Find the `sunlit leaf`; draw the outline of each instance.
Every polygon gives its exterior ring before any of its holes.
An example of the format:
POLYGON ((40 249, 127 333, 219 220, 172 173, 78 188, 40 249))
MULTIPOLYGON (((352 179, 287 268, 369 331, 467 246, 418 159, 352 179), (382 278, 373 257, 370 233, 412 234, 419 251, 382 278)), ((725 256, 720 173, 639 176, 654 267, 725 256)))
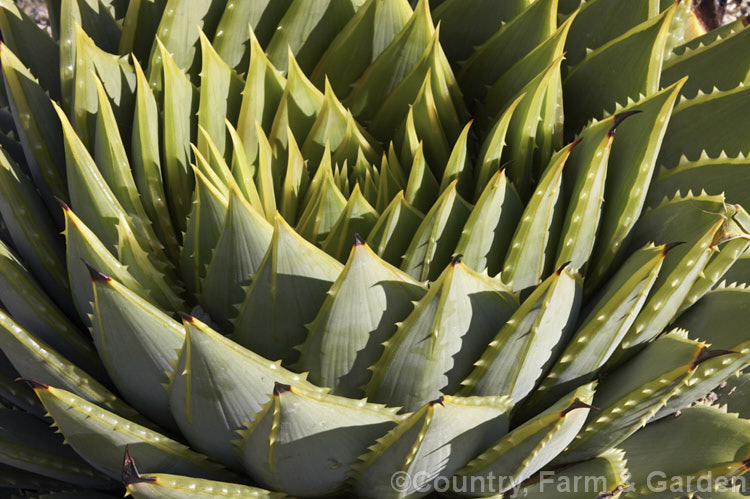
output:
POLYGON ((370 399, 403 406, 405 411, 414 411, 425 403, 444 394, 454 393, 495 333, 517 308, 517 300, 501 282, 471 270, 456 259, 450 264, 430 287, 426 295, 417 302, 413 312, 402 322, 398 323, 398 330, 386 343, 383 355, 373 367, 373 376, 365 389, 370 399))
POLYGON ((358 8, 363 4, 365 0, 292 0, 282 19, 278 22, 276 30, 270 40, 266 49, 270 61, 281 71, 287 70, 287 50, 293 53, 302 70, 309 73, 320 58, 325 49, 353 16, 358 8))
POLYGON ((301 351, 299 365, 302 370, 310 372, 310 380, 318 385, 331 387, 334 394, 350 397, 359 397, 370 376, 368 369, 381 355, 383 342, 389 339, 396 330, 395 323, 406 318, 413 308, 413 303, 426 293, 423 287, 406 274, 380 259, 361 239, 357 239, 343 270, 331 288, 314 321, 308 326, 309 332, 301 351))
POLYGON ((471 209, 470 205, 459 196, 456 189, 458 180, 454 180, 444 192, 425 216, 413 236, 404 256, 401 268, 413 277, 419 280, 435 280, 451 260, 460 237, 461 231, 469 216, 471 209))
POLYGON ((192 447, 233 468, 239 468, 239 457, 232 441, 237 439, 236 430, 242 429, 242 424, 251 420, 253 414, 259 412, 269 399, 275 382, 290 383, 313 390, 317 388, 305 381, 305 377, 284 369, 278 362, 272 362, 226 338, 197 319, 187 316, 183 318, 186 333, 185 342, 179 357, 169 389, 170 403, 172 414, 182 433, 190 442, 192 447))
POLYGON ((235 325, 234 337, 239 343, 272 360, 294 361, 298 354, 290 349, 304 342, 305 334, 304 325, 312 321, 320 308, 330 287, 342 270, 341 264, 305 240, 277 214, 275 221, 274 233, 270 245, 241 306, 235 325))
POLYGON ((473 371, 461 382, 463 395, 506 395, 518 403, 526 397, 548 371, 564 347, 575 326, 581 304, 581 277, 569 268, 565 267, 548 278, 533 291, 501 328, 482 355, 475 363, 473 371))

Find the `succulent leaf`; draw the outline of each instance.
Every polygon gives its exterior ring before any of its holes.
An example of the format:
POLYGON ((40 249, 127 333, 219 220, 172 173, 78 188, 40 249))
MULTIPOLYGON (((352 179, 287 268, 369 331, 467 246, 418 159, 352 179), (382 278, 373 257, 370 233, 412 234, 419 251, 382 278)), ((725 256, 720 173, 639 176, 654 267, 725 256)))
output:
POLYGON ((730 478, 747 470, 741 461, 747 457, 748 420, 738 418, 736 414, 729 414, 722 410, 714 407, 697 406, 684 410, 680 416, 672 417, 652 423, 623 442, 620 447, 628 457, 628 467, 633 485, 631 491, 624 497, 637 497, 648 494, 647 476, 656 468, 672 480, 687 483, 687 476, 693 477, 692 483, 686 487, 686 492, 695 492, 695 483, 698 479, 709 475, 715 477, 722 476, 730 478), (674 459, 675 455, 679 455, 682 459, 674 459))
POLYGON ((430 493, 435 485, 431 481, 441 476, 451 476, 485 447, 487 441, 496 441, 506 434, 508 429, 508 414, 511 404, 507 397, 460 397, 444 396, 426 404, 403 420, 371 448, 369 452, 360 457, 361 462, 354 466, 353 474, 356 478, 355 492, 362 497, 421 497, 430 493), (390 484, 390 478, 396 472, 404 472, 420 480, 396 491, 390 484))
POLYGON ((70 446, 86 461, 94 468, 113 479, 120 478, 122 456, 127 445, 133 454, 137 455, 144 470, 156 469, 211 478, 228 477, 227 473, 206 458, 183 445, 163 435, 101 408, 70 392, 50 386, 37 383, 32 387, 70 446))
POLYGON ((365 71, 372 62, 378 57, 405 26, 412 14, 412 10, 407 0, 367 0, 356 12, 352 18, 339 33, 319 59, 311 73, 311 80, 320 88, 328 79, 333 90, 338 94, 344 96, 348 95, 352 85, 365 71))
POLYGON ((98 47, 112 54, 117 52, 117 47, 121 34, 121 29, 115 21, 110 11, 101 3, 88 0, 61 0, 56 9, 59 15, 60 81, 63 107, 68 111, 72 110, 74 95, 74 81, 76 76, 77 46, 77 30, 82 28, 98 47))
POLYGON ((501 162, 503 149, 506 145, 506 137, 512 116, 525 94, 522 94, 506 107, 495 121, 482 144, 478 156, 476 168, 478 172, 474 174, 476 187, 475 198, 478 198, 497 171, 504 169, 503 163, 501 162))
POLYGON ((563 83, 565 108, 566 126, 573 130, 579 128, 590 117, 600 117, 602 111, 614 112, 616 103, 625 101, 629 98, 636 99, 641 95, 652 95, 659 90, 661 69, 670 25, 676 9, 676 5, 665 10, 658 16, 648 19, 588 54, 581 63, 570 69, 563 83), (606 68, 612 68, 611 60, 628 69, 627 75, 606 68), (600 80, 595 90, 589 89, 586 83, 595 77, 600 80))
POLYGON ((145 76, 138 62, 134 61, 137 85, 135 110, 132 129, 131 150, 132 166, 136 195, 140 194, 140 200, 146 213, 152 222, 154 230, 159 240, 164 246, 168 256, 173 260, 179 256, 179 244, 173 223, 171 219, 165 191, 159 141, 159 112, 156 100, 145 76))
POLYGON ((373 368, 373 375, 365 390, 370 399, 404 406, 405 411, 416 410, 428 401, 456 391, 494 334, 517 308, 517 299, 501 282, 469 269, 456 258, 432 284, 426 295, 417 302, 414 309, 405 320, 398 325, 398 330, 385 344, 385 351, 373 368))
POLYGON ((269 59, 279 70, 283 71, 287 69, 287 50, 293 53, 297 62, 305 72, 311 71, 322 55, 325 49, 353 16, 365 0, 292 0, 282 19, 278 23, 277 28, 270 40, 266 49, 269 59))
POLYGON ((93 295, 92 337, 100 357, 118 391, 136 408, 165 428, 173 429, 175 425, 169 410, 169 398, 165 387, 168 383, 179 350, 184 342, 184 327, 161 310, 122 284, 90 267, 93 295))
POLYGON ((38 189, 49 196, 55 196, 67 202, 68 197, 64 165, 55 159, 64 155, 61 129, 48 96, 34 76, 8 46, 1 46, 0 51, 0 61, 9 103, 16 128, 25 149, 24 154, 35 184, 38 189))
POLYGON ((702 343, 688 339, 679 332, 664 335, 650 344, 626 365, 610 373, 600 381, 593 403, 600 410, 590 416, 589 420, 567 449, 555 462, 570 463, 591 458, 610 448, 615 447, 654 417, 656 413, 682 386, 687 384, 696 369, 705 361, 714 358, 719 359, 727 355, 726 351, 708 347, 702 343))
POLYGON ((576 322, 581 303, 581 279, 568 265, 548 278, 533 291, 501 328, 479 359, 475 362, 473 371, 461 382, 463 395, 506 395, 517 404, 528 396, 553 364, 568 340, 576 322))
POLYGON ((168 0, 156 32, 157 41, 153 44, 149 58, 148 70, 149 82, 157 93, 166 92, 170 85, 166 79, 166 68, 163 76, 162 69, 167 64, 165 54, 170 54, 169 58, 181 72, 187 73, 193 83, 198 83, 201 58, 196 55, 200 53, 200 32, 212 37, 221 16, 224 2, 216 0, 209 0, 196 5, 190 0, 168 0))
POLYGON ((573 23, 570 34, 566 43, 566 56, 569 66, 575 66, 587 56, 588 51, 592 51, 602 46, 633 28, 658 15, 661 9, 658 0, 639 0, 626 5, 616 0, 594 0, 581 2, 579 11, 573 23))
MULTIPOLYGON (((245 86, 242 92, 242 99, 237 122, 237 130, 247 155, 249 164, 254 164, 258 148, 258 139, 255 122, 259 122, 264 130, 270 131, 276 110, 282 98, 286 85, 286 80, 267 58, 253 30, 251 28, 249 41, 250 51, 250 61, 246 76, 245 86)), ((280 4, 291 0, 274 1, 270 4, 280 4)))
POLYGON ((732 157, 750 154, 750 142, 745 134, 736 131, 743 128, 750 119, 747 112, 750 92, 750 86, 739 86, 731 90, 725 91, 712 90, 709 94, 700 93, 693 99, 682 99, 675 108, 664 138, 657 160, 659 164, 669 168, 677 166, 682 155, 691 160, 697 160, 704 150, 709 157, 717 157, 723 152, 732 157), (712 132, 720 124, 728 121, 733 122, 736 126, 714 137, 712 132), (698 138, 707 135, 713 138, 709 142, 699 146, 698 138), (708 108, 712 110, 711 116, 705 116, 708 108))
POLYGON ((309 371, 310 380, 318 385, 331 387, 334 394, 354 398, 361 396, 361 388, 370 378, 369 367, 375 363, 382 353, 382 343, 389 339, 396 330, 396 323, 406 318, 413 308, 413 302, 420 299, 425 293, 424 287, 407 275, 379 258, 361 239, 357 239, 343 270, 331 288, 314 321, 308 326, 309 332, 301 351, 299 366, 303 371, 309 371))
POLYGON ((555 482, 551 484, 544 481, 546 477, 539 475, 532 477, 519 488, 517 493, 531 499, 563 498, 568 499, 589 499, 593 493, 599 494, 595 497, 604 499, 613 498, 625 489, 628 478, 628 472, 626 456, 624 452, 618 449, 612 449, 592 459, 566 466, 555 471, 555 482), (581 477, 585 477, 589 484, 582 487, 575 486, 576 480, 581 481, 581 477))
POLYGON ((515 292, 536 285, 550 273, 552 254, 555 250, 554 245, 559 236, 562 220, 562 207, 561 186, 564 166, 577 143, 573 143, 558 152, 551 159, 530 200, 525 206, 505 257, 502 274, 503 281, 512 285, 515 292))
POLYGON ((415 233, 421 224, 424 216, 405 199, 403 191, 399 192, 384 210, 367 237, 368 244, 372 247, 374 252, 387 262, 395 266, 400 266, 410 241, 410 236, 415 233))
POLYGON ((720 241, 743 237, 743 230, 727 215, 731 214, 721 196, 689 196, 683 198, 678 196, 645 214, 636 225, 633 244, 642 244, 646 240, 661 243, 677 241, 688 241, 670 252, 663 264, 658 277, 652 288, 646 303, 623 340, 613 361, 619 362, 620 354, 652 339, 667 326, 689 294, 693 285, 720 241))
POLYGON ((250 284, 252 277, 260 266, 272 237, 273 227, 243 199, 242 195, 236 188, 230 187, 228 205, 220 237, 206 272, 202 292, 202 304, 211 317, 226 330, 231 330, 230 322, 238 312, 235 307, 243 301, 246 287, 250 284))
POLYGON ((487 271, 489 275, 496 276, 500 273, 502 263, 506 255, 514 227, 516 226, 521 217, 523 206, 513 185, 506 176, 504 170, 499 170, 493 176, 477 201, 467 220, 456 248, 456 253, 463 255, 462 260, 464 264, 477 271, 487 271))
POLYGON ((297 355, 289 349, 302 343, 305 337, 304 325, 313 320, 324 300, 327 292, 342 270, 341 264, 305 240, 290 227, 278 214, 270 245, 257 271, 252 279, 252 283, 241 306, 236 320, 234 337, 239 343, 272 360, 294 361, 297 355))
POLYGON ((63 249, 53 221, 38 195, 30 178, 26 176, 19 166, 0 148, 0 213, 14 246, 46 291, 67 311, 72 311, 71 302, 69 297, 70 285, 67 281, 65 265, 63 261, 63 249))
MULTIPOLYGON (((208 136, 216 146, 219 152, 226 158, 230 157, 227 146, 228 135, 224 120, 225 118, 236 123, 241 101, 241 93, 245 83, 220 56, 201 30, 200 35, 201 57, 202 62, 200 92, 198 112, 198 124, 206 131, 208 136)), ((205 155, 209 152, 203 135, 198 135, 198 150, 205 155)))
POLYGON ((434 27, 427 0, 419 0, 413 13, 404 27, 369 66, 355 83, 346 101, 353 114, 360 120, 367 121, 371 119, 385 99, 398 84, 402 81, 417 62, 429 44, 434 32, 434 27))
POLYGON ((463 61, 496 32, 498 26, 515 18, 530 4, 535 3, 528 0, 514 0, 500 3, 489 0, 449 0, 439 3, 432 1, 434 9, 433 14, 435 22, 441 25, 441 43, 444 47, 451 61, 463 61))
POLYGON ((135 461, 126 449, 125 459, 123 463, 123 481, 128 493, 137 499, 193 499, 223 497, 263 498, 281 498, 286 496, 281 493, 275 493, 254 487, 238 484, 185 476, 157 473, 148 473, 140 474, 135 465, 135 461))
POLYGON ((662 71, 662 85, 669 85, 688 74, 689 78, 682 90, 682 95, 691 98, 696 96, 699 91, 710 94, 714 89, 723 90, 730 90, 742 83, 748 83, 748 77, 750 73, 750 65, 737 55, 745 51, 748 43, 746 39, 750 36, 750 31, 742 29, 736 33, 709 44, 699 46, 693 49, 687 48, 678 55, 674 55, 665 61, 662 71))
MULTIPOLYGON (((590 383, 579 388, 564 397, 546 411, 514 429, 502 438, 490 448, 469 463, 457 473, 458 477, 467 477, 467 481, 474 477, 501 476, 505 478, 501 486, 501 492, 511 489, 530 477, 554 458, 571 442, 584 423, 590 412, 595 383, 590 383)), ((454 492, 463 495, 459 489, 454 492)), ((490 495, 487 491, 482 495, 490 495)))
POLYGON ((378 214, 375 210, 367 201, 361 192, 359 184, 356 184, 339 218, 332 227, 327 237, 321 244, 323 250, 340 261, 345 262, 350 241, 355 238, 356 233, 366 238, 378 219, 378 214))
POLYGON ((67 317, 40 287, 21 260, 4 242, 0 241, 0 300, 5 308, 21 326, 37 335, 51 346, 70 359, 77 365, 97 375, 101 374, 101 365, 97 356, 90 343, 81 331, 67 317))
MULTIPOLYGON (((22 10, 15 3, 6 1, 0 5, 0 29, 3 34, 3 42, 8 47, 3 47, 2 51, 8 49, 18 54, 21 60, 28 61, 30 71, 37 77, 44 88, 50 89, 52 98, 60 99, 60 74, 57 70, 60 66, 60 49, 56 40, 48 36, 43 30, 38 28, 33 20, 22 10)), ((4 69, 6 61, 2 62, 4 69)))
POLYGON ((231 442, 236 439, 236 431, 267 403, 275 381, 289 383, 312 390, 323 390, 305 382, 305 375, 299 375, 283 368, 279 362, 272 362, 228 339, 194 317, 184 316, 183 321, 186 334, 184 343, 176 365, 169 389, 169 397, 172 414, 181 431, 189 440, 194 448, 205 453, 215 460, 233 468, 239 468, 239 461, 237 453, 231 442))
POLYGON ((112 488, 115 484, 84 461, 71 449, 63 445, 63 439, 43 422, 27 414, 3 408, 0 412, 0 420, 5 431, 1 432, 2 444, 2 462, 15 468, 64 482, 79 487, 112 488))
POLYGON ((23 328, 4 312, 0 310, 0 342, 3 352, 18 373, 24 378, 39 380, 43 383, 52 383, 65 388, 90 401, 123 416, 138 422, 147 421, 138 412, 126 404, 90 375, 72 363, 30 332, 23 328))
POLYGON ((186 228, 186 220, 191 210, 191 203, 194 184, 194 176, 191 171, 190 144, 195 138, 194 128, 197 123, 198 95, 194 86, 179 67, 166 47, 157 39, 159 65, 163 70, 163 75, 158 75, 163 84, 163 124, 162 133, 165 192, 173 221, 178 232, 184 232, 186 228))
POLYGON ((466 222, 471 210, 470 205, 463 200, 457 192, 457 186, 458 180, 454 180, 438 199, 422 221, 413 237, 405 254, 401 269, 419 280, 434 280, 448 263, 454 255, 453 251, 460 237, 460 229, 466 222))
POLYGON ((342 489, 347 479, 347 474, 359 455, 379 437, 395 426, 400 418, 395 415, 395 410, 376 405, 287 385, 276 382, 271 399, 255 417, 254 421, 243 434, 241 449, 244 465, 249 475, 260 482, 300 497, 312 497, 332 494, 342 489))
POLYGON ((641 214, 650 182, 656 165, 656 158, 670 119, 673 104, 685 80, 682 80, 653 95, 621 109, 620 114, 635 110, 641 111, 618 126, 617 137, 610 152, 607 181, 604 194, 605 202, 602 209, 601 224, 587 276, 586 288, 588 293, 602 283, 603 278, 608 277, 624 259, 633 227, 641 214))
POLYGON ((562 354, 538 388, 534 398, 537 402, 544 395, 550 402, 581 383, 591 381, 598 370, 615 350, 635 320, 656 280, 667 252, 671 248, 666 245, 656 247, 647 245, 634 253, 609 282, 607 287, 596 300, 584 320, 580 322, 562 354))
MULTIPOLYGON (((508 22, 502 25, 471 53, 469 58, 462 67, 458 77, 462 89, 473 98, 483 98, 487 86, 491 85, 516 63, 550 37, 557 27, 557 0, 546 0, 538 2, 531 2, 524 0, 517 0, 492 6, 493 10, 517 10, 518 15, 506 18, 508 22)), ((468 6, 456 0, 451 0, 436 10, 436 17, 442 12, 458 9, 464 14, 468 6)), ((480 36, 473 25, 470 29, 471 37, 480 36)), ((461 21, 445 19, 449 31, 450 25, 461 21)), ((482 1, 471 1, 471 6, 476 8, 482 1)), ((447 45, 450 51, 460 50, 447 45)), ((451 34, 446 34, 443 40, 451 38, 451 34)))

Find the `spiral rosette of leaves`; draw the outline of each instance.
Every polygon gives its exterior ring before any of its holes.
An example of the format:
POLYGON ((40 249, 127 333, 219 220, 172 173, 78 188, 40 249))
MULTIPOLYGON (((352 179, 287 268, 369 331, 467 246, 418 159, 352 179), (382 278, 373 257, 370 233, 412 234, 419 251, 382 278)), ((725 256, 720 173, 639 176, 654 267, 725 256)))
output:
POLYGON ((51 37, 8 0, 0 2, 0 349, 0 496, 95 498, 132 494, 136 499, 234 497, 423 497, 427 495, 594 499, 741 497, 750 462, 750 412, 746 368, 750 361, 750 255, 750 159, 750 30, 742 19, 709 31, 690 1, 616 0, 49 0, 51 37), (578 488, 576 477, 593 477, 596 490, 578 488))

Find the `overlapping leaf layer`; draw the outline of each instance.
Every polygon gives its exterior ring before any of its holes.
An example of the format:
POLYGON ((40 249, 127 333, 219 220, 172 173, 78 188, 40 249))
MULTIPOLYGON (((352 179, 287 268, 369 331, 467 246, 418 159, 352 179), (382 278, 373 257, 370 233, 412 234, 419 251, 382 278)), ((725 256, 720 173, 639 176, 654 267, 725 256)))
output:
POLYGON ((651 470, 697 485, 706 475, 730 478, 699 497, 741 497, 742 476, 750 467, 750 419, 747 375, 724 382, 750 365, 750 255, 750 162, 750 31, 741 20, 707 33, 690 1, 618 0, 50 0, 51 38, 9 0, 0 2, 0 305, 0 494, 54 492, 49 497, 107 497, 125 489, 137 499, 298 496, 421 497, 434 493, 471 497, 521 493, 533 498, 690 498, 698 489, 654 491, 651 470), (579 476, 597 478, 594 490, 570 486, 579 476), (719 405, 694 403, 719 387, 719 405))

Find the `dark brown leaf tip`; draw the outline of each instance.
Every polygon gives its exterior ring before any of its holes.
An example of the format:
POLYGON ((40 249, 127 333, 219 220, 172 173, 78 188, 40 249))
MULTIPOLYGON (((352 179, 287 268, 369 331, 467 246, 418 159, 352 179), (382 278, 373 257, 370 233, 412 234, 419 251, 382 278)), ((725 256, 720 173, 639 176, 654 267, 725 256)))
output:
POLYGON ((37 390, 46 390, 50 388, 50 385, 31 379, 18 377, 14 379, 17 381, 26 382, 32 389, 37 390))
POLYGON ((355 233, 354 236, 355 243, 354 244, 355 247, 360 247, 365 245, 365 242, 359 233, 355 233))
POLYGON ((122 469, 121 476, 121 481, 126 487, 134 483, 149 482, 156 482, 156 477, 142 477, 139 473, 132 457, 129 451, 129 445, 126 445, 122 469))
POLYGON ((727 350, 716 349, 712 350, 704 346, 698 353, 693 361, 691 368, 694 369, 699 365, 704 362, 713 358, 725 355, 737 353, 733 351, 727 350))
POLYGON ((556 273, 558 276, 561 275, 564 270, 570 265, 571 261, 569 261, 564 263, 557 269, 556 273))
POLYGON ((579 399, 580 398, 575 398, 574 400, 568 407, 561 411, 561 417, 564 417, 570 412, 577 409, 585 408, 598 410, 598 408, 591 405, 587 404, 579 399))
POLYGON ((107 283, 111 281, 111 278, 95 269, 89 262, 82 258, 81 260, 88 270, 91 277, 92 282, 103 283, 107 283))
POLYGON ((598 495, 597 495, 595 499, 611 499, 617 496, 624 490, 628 487, 626 486, 628 485, 622 484, 616 487, 611 491, 606 491, 602 492, 598 495))
POLYGON ((568 146, 568 150, 571 151, 583 140, 583 138, 579 138, 573 142, 568 146))
POLYGON ((284 393, 289 392, 293 389, 290 385, 281 383, 279 382, 275 382, 274 384, 274 388, 273 392, 274 396, 279 396, 284 393))
POLYGON ((444 402, 444 396, 440 396, 440 397, 436 399, 429 402, 428 401, 428 405, 431 407, 435 407, 433 406, 438 405, 445 407, 444 402))
POLYGON ((677 242, 669 243, 664 245, 664 249, 662 251, 662 255, 665 256, 674 248, 680 245, 685 244, 685 241, 679 241, 677 242))
POLYGON ((195 319, 192 315, 180 311, 179 313, 184 323, 193 324, 195 319))
POLYGON ((635 110, 631 111, 627 111, 614 115, 613 124, 608 133, 608 137, 613 137, 616 129, 625 119, 632 115, 637 114, 641 112, 640 110, 635 110))
POLYGON ((454 267, 462 263, 463 254, 458 254, 454 256, 451 261, 451 265, 454 267))
POLYGON ((71 211, 70 208, 65 201, 64 201, 60 198, 56 196, 53 197, 63 210, 63 211, 67 212, 71 211))

